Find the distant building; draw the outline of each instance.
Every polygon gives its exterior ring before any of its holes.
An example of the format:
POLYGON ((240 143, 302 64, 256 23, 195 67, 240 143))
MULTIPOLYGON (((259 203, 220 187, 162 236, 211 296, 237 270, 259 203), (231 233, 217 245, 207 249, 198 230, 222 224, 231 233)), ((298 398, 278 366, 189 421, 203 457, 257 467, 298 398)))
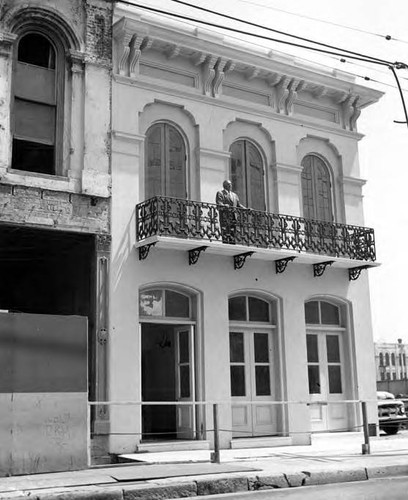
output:
POLYGON ((407 378, 407 366, 408 344, 402 343, 402 339, 398 339, 396 343, 388 342, 375 342, 375 353, 376 367, 377 381, 392 380, 403 380, 407 378))

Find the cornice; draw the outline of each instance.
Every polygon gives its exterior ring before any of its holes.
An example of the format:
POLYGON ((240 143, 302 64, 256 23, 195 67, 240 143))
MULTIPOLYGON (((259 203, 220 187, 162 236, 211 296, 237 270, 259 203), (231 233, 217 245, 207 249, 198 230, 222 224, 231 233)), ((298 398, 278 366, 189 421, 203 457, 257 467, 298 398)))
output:
POLYGON ((334 127, 328 124, 320 124, 315 121, 309 121, 304 117, 300 118, 277 113, 273 113, 272 108, 252 103, 245 104, 241 101, 235 99, 222 97, 221 99, 214 99, 210 96, 202 95, 197 92, 191 91, 192 89, 185 87, 181 90, 179 85, 170 86, 168 81, 165 85, 158 83, 153 83, 151 79, 144 81, 141 77, 138 80, 118 75, 114 75, 114 81, 119 84, 142 88, 148 91, 156 91, 162 94, 178 98, 183 100, 188 99, 192 101, 206 103, 219 107, 265 118, 269 120, 278 121, 294 124, 308 129, 354 139, 355 140, 360 140, 365 136, 355 131, 346 130, 339 127, 334 127))
POLYGON ((357 120, 363 108, 377 101, 384 93, 356 84, 349 74, 310 63, 275 51, 256 51, 238 44, 229 42, 223 36, 200 29, 188 28, 183 24, 176 25, 174 21, 165 24, 156 17, 154 21, 148 16, 129 12, 124 7, 115 11, 116 15, 125 14, 114 23, 113 34, 117 48, 117 56, 114 71, 120 75, 139 79, 139 62, 142 52, 151 49, 163 53, 170 66, 174 58, 183 58, 188 60, 195 66, 202 66, 203 83, 202 90, 204 95, 219 98, 222 94, 222 86, 228 71, 242 74, 250 86, 255 79, 260 79, 267 83, 274 95, 274 108, 277 113, 290 116, 293 112, 293 105, 301 93, 306 92, 318 99, 324 97, 331 100, 342 115, 341 126, 346 130, 355 131, 357 120))

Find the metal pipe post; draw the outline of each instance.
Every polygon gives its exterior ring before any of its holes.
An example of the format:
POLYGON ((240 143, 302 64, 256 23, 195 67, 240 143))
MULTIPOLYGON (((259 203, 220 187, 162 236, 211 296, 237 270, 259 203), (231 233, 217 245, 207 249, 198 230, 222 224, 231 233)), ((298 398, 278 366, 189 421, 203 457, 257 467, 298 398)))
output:
POLYGON ((218 404, 216 403, 214 404, 213 405, 213 417, 214 439, 214 451, 211 455, 211 462, 214 463, 220 463, 220 459, 219 438, 218 417, 218 404))
POLYGON ((361 402, 362 408, 363 427, 364 435, 364 443, 362 446, 362 454, 370 454, 369 430, 367 416, 367 411, 366 402, 361 402))

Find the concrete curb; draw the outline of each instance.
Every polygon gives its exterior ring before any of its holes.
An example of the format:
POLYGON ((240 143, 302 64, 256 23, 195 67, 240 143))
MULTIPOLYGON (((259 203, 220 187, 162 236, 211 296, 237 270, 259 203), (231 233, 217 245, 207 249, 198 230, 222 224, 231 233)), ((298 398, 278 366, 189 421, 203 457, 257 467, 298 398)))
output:
POLYGON ((174 481, 163 479, 159 481, 148 481, 130 484, 123 483, 77 487, 53 488, 7 492, 0 492, 0 500, 138 500, 142 499, 161 500, 230 493, 271 489, 294 488, 305 486, 361 481, 377 478, 395 476, 408 475, 408 465, 390 466, 377 466, 338 470, 314 471, 305 471, 274 474, 262 473, 255 475, 230 475, 198 477, 174 481))

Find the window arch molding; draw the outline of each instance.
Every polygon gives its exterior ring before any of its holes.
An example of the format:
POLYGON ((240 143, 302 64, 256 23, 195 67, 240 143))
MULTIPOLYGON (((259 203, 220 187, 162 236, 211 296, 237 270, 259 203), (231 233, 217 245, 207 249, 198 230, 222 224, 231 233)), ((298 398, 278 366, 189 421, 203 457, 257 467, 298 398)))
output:
MULTIPOLYGON (((239 120, 228 122, 223 130, 223 143, 224 151, 230 155, 231 145, 235 142, 241 140, 247 140, 254 144, 262 156, 264 164, 264 187, 266 211, 273 212, 278 212, 278 198, 276 190, 276 183, 273 182, 273 174, 272 170, 276 164, 276 159, 275 142, 267 129, 261 124, 239 120)), ((230 161, 225 170, 225 176, 228 177, 230 170, 230 161)))
POLYGON ((146 104, 140 114, 140 132, 144 138, 145 143, 140 152, 141 176, 139 186, 140 199, 146 199, 146 163, 147 133, 153 126, 161 123, 166 124, 174 128, 182 136, 185 146, 185 152, 186 184, 187 198, 192 199, 199 199, 199 163, 197 155, 195 153, 199 146, 199 128, 193 115, 182 106, 172 104, 163 102, 151 102, 146 104))
POLYGON ((55 38, 60 39, 64 46, 65 50, 84 51, 84 41, 75 32, 72 28, 69 22, 60 11, 56 11, 50 8, 39 7, 35 6, 28 7, 23 5, 10 9, 5 15, 3 21, 5 27, 11 32, 18 35, 24 30, 39 29, 45 30, 55 38))

